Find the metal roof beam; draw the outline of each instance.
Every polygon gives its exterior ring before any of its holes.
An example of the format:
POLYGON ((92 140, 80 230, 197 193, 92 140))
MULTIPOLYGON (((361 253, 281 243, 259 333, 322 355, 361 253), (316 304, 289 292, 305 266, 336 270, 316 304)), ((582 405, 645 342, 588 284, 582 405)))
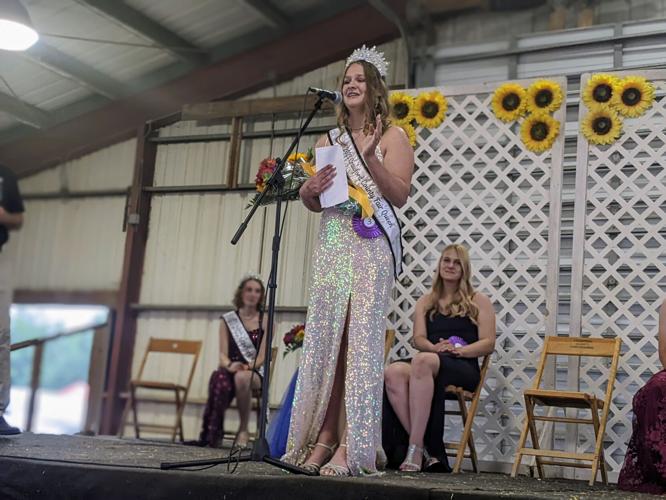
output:
POLYGON ((199 66, 208 62, 208 56, 201 49, 134 8, 121 1, 115 0, 78 0, 99 12, 114 19, 124 26, 159 45, 162 49, 170 53, 175 57, 191 65, 199 66))
POLYGON ((103 73, 73 57, 41 41, 26 51, 26 57, 40 65, 45 67, 67 78, 73 79, 82 85, 91 89, 91 90, 112 100, 124 96, 127 92, 123 84, 114 80, 103 73))
POLYGON ((243 0, 243 3, 249 7, 255 12, 261 16, 264 21, 274 29, 283 30, 289 27, 291 23, 290 19, 282 11, 276 7, 268 0, 243 0))
POLYGON ((7 94, 0 93, 0 110, 12 116, 18 120, 34 128, 43 129, 47 127, 50 123, 49 114, 38 108, 7 94))

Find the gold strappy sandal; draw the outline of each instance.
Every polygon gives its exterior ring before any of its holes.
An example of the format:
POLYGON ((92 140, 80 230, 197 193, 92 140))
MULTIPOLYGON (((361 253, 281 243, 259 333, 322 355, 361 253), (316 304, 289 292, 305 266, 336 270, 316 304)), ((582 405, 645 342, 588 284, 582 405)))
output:
POLYGON ((414 444, 409 444, 408 451, 404 461, 400 466, 399 470, 403 472, 420 472, 422 469, 422 465, 414 464, 415 453, 421 453, 423 462, 424 449, 414 444))
MULTIPOLYGON (((320 475, 328 477, 346 477, 351 476, 351 472, 348 466, 344 466, 335 464, 331 464, 330 462, 320 468, 320 475)), ((347 444, 340 444, 340 448, 347 448, 347 444)))
MULTIPOLYGON (((335 454, 337 444, 329 445, 324 443, 318 442, 313 445, 309 446, 311 452, 318 446, 327 449, 329 453, 324 459, 324 461, 331 458, 335 454)), ((322 467, 322 466, 316 463, 312 462, 313 463, 304 463, 301 468, 313 474, 318 475, 322 467)))

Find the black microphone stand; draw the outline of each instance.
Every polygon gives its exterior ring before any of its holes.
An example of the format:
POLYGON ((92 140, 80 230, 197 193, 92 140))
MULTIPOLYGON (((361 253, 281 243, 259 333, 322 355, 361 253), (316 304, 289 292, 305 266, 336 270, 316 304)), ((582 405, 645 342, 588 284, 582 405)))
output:
POLYGON ((272 244, 271 266, 268 284, 268 322, 266 334, 266 352, 264 374, 262 381, 262 389, 260 415, 258 426, 258 435, 255 440, 250 454, 237 457, 232 456, 216 459, 161 463, 160 468, 165 470, 197 466, 203 466, 234 463, 239 462, 264 462, 296 474, 311 475, 317 475, 307 470, 271 457, 266 433, 268 410, 269 383, 271 359, 271 350, 274 325, 277 282, 278 258, 281 240, 281 214, 282 192, 285 182, 282 172, 285 164, 285 159, 289 158, 308 126, 323 104, 323 97, 319 96, 311 112, 283 157, 276 160, 276 167, 271 177, 267 182, 267 188, 262 191, 244 220, 240 225, 231 241, 234 245, 238 242, 271 186, 277 190, 275 214, 275 223, 272 244))

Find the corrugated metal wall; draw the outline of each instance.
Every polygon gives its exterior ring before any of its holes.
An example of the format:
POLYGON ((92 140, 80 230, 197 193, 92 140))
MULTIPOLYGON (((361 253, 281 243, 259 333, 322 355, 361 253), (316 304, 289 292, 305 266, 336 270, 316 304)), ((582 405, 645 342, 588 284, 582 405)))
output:
POLYGON ((8 249, 15 256, 15 288, 38 290, 116 290, 119 285, 124 249, 125 236, 122 230, 125 195, 98 197, 91 193, 98 191, 126 189, 131 183, 136 143, 134 139, 113 146, 21 180, 20 188, 26 199, 26 210, 24 228, 12 236, 8 249), (80 198, 31 199, 31 195, 50 193, 89 191, 91 196, 80 198))

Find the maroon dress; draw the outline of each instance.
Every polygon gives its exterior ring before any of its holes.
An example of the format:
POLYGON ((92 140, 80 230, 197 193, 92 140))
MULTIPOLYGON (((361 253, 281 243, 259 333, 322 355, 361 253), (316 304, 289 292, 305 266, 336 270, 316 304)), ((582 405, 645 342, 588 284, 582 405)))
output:
MULTIPOLYGON (((204 413, 202 428, 199 440, 201 446, 219 447, 224 433, 224 417, 227 409, 235 396, 234 374, 221 367, 212 373, 209 383, 208 397, 204 413)), ((228 334, 228 357, 233 362, 247 363, 234 340, 233 336, 228 334)), ((258 352, 263 331, 261 327, 247 333, 258 352)))
POLYGON ((656 494, 666 494, 666 370, 662 370, 653 376, 636 394, 633 399, 633 431, 623 465, 618 480, 618 487, 623 490, 656 494))

